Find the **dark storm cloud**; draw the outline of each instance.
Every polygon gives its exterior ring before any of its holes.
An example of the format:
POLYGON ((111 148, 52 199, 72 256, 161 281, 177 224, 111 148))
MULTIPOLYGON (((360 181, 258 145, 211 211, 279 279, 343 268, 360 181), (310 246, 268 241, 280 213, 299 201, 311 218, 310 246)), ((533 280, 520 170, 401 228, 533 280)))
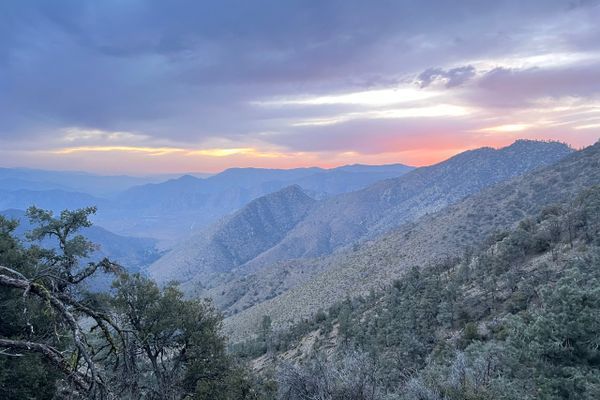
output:
MULTIPOLYGON (((435 79, 443 79, 449 89, 473 79, 474 69, 470 66, 449 68, 445 65, 463 65, 472 57, 495 57, 520 48, 522 38, 537 34, 533 27, 553 25, 582 8, 597 13, 595 3, 551 0, 522 2, 512 1, 357 1, 277 0, 255 1, 176 1, 79 0, 31 1, 10 0, 0 3, 0 139, 13 140, 35 136, 47 138, 48 133, 67 127, 142 132, 153 137, 192 143, 212 135, 241 141, 249 133, 278 128, 278 111, 257 110, 250 101, 282 96, 347 92, 409 81, 432 65, 439 67, 421 74, 421 86, 428 87, 435 79)), ((482 94, 489 88, 502 91, 503 82, 517 82, 511 88, 519 91, 522 73, 535 80, 534 73, 497 71, 481 80, 482 94)), ((595 48, 596 31, 565 33, 565 45, 575 48, 595 48)), ((292 128, 279 145, 302 147, 292 128)), ((316 138, 313 147, 317 150, 321 142, 316 138)), ((327 140, 323 140, 323 148, 332 147, 327 140)), ((307 110, 299 110, 297 116, 302 118, 307 110)), ((592 71, 588 71, 588 79, 596 79, 592 71)), ((335 140, 346 140, 340 132, 335 140)), ((532 91, 539 88, 538 84, 530 84, 532 91)))

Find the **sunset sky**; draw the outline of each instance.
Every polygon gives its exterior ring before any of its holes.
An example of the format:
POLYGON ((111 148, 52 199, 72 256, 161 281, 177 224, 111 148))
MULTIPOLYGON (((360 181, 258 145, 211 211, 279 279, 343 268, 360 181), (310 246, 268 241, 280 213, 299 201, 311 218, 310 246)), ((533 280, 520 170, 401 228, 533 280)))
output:
POLYGON ((327 167, 351 163, 400 163, 426 165, 473 147, 506 145, 518 138, 555 139, 581 147, 599 140, 600 130, 600 2, 580 0, 498 1, 447 1, 281 0, 261 1, 25 0, 7 0, 0 2, 0 166, 83 170, 104 173, 133 173, 215 172, 235 165, 284 168, 315 165, 327 167))

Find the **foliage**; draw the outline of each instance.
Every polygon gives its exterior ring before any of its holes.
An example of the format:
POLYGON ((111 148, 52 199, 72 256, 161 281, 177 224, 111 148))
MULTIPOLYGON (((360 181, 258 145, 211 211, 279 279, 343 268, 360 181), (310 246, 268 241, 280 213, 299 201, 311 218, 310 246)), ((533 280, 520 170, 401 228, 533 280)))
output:
MULTIPOLYGON (((114 284, 116 291, 114 299, 115 312, 122 321, 120 325, 128 331, 127 340, 128 352, 138 354, 133 360, 130 369, 135 373, 134 380, 145 381, 144 388, 139 388, 143 398, 179 398, 183 396, 192 396, 197 399, 212 398, 227 398, 231 373, 235 371, 225 351, 224 340, 220 333, 221 317, 209 303, 197 300, 185 300, 175 285, 169 285, 162 290, 152 281, 136 273, 132 276, 122 275, 114 284), (215 397, 216 393, 220 393, 223 397, 215 397)), ((121 385, 128 387, 131 376, 121 385)))
MULTIPOLYGON (((37 354, 20 353, 14 356, 0 349, 0 397, 7 399, 51 398, 56 389, 57 371, 37 354)), ((20 296, 18 290, 3 288, 0 292, 0 337, 11 338, 30 338, 33 334, 38 333, 50 336, 53 332, 51 318, 44 312, 44 308, 38 303, 34 303, 20 296), (23 313, 24 309, 28 309, 28 314, 23 313)), ((33 256, 22 248, 12 235, 17 224, 0 216, 0 265, 11 265, 20 271, 26 272, 31 270, 33 256)))
POLYGON ((58 244, 47 249, 36 245, 25 247, 15 239, 14 233, 17 223, 0 217, 0 316, 0 397, 8 399, 51 398, 58 397, 112 399, 254 399, 259 397, 253 380, 242 365, 225 353, 225 339, 221 334, 221 315, 206 301, 186 300, 174 284, 161 289, 155 283, 140 275, 128 275, 117 265, 106 259, 96 262, 81 262, 95 246, 77 233, 81 228, 90 226, 89 215, 95 212, 95 208, 62 212, 57 218, 50 212, 31 207, 28 214, 35 227, 28 235, 31 240, 38 241, 51 237, 58 244), (100 270, 115 273, 114 291, 109 294, 90 294, 85 289, 85 281, 100 270))
POLYGON ((376 380, 377 372, 376 362, 367 354, 354 351, 349 351, 338 355, 334 360, 327 360, 321 355, 310 360, 303 366, 291 364, 284 364, 279 371, 279 380, 281 384, 279 388, 278 398, 288 400, 319 399, 344 400, 374 400, 381 397, 376 380))
MULTIPOLYGON (((600 397, 600 218, 600 187, 592 187, 579 195, 571 203, 546 207, 537 217, 524 219, 512 230, 493 234, 483 247, 477 250, 467 249, 462 258, 441 260, 433 265, 410 268, 403 277, 383 292, 340 302, 328 310, 281 332, 273 332, 270 338, 282 352, 297 348, 300 341, 309 333, 318 338, 312 353, 302 354, 303 364, 298 364, 291 370, 283 364, 282 368, 289 373, 278 374, 280 387, 303 387, 311 393, 279 398, 300 399, 311 398, 334 399, 333 393, 319 397, 315 368, 319 361, 332 369, 337 358, 350 351, 368 354, 374 361, 374 391, 389 399, 591 399, 600 397), (325 362, 320 347, 330 346, 332 326, 337 328, 336 347, 327 353, 325 362)), ((260 334, 254 339, 233 348, 245 357, 255 357, 264 338, 260 334)))

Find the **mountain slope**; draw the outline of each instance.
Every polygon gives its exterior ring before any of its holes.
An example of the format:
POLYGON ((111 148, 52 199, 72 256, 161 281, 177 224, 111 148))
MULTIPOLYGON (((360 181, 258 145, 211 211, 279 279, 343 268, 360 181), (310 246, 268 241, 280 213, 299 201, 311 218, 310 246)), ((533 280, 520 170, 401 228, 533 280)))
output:
POLYGON ((362 239, 370 238, 431 212, 435 212, 468 196, 494 184, 523 174, 537 168, 554 163, 573 151, 565 145, 554 142, 550 143, 520 140, 509 146, 498 150, 487 148, 464 152, 444 162, 428 167, 416 169, 398 178, 382 181, 362 190, 334 197, 323 201, 276 246, 252 262, 252 267, 257 268, 277 261, 326 255, 337 249, 354 243, 362 239))
POLYGON ((195 285, 205 285, 221 273, 225 273, 255 257, 262 252, 276 244, 283 236, 299 222, 314 205, 315 201, 304 193, 299 186, 294 185, 252 201, 245 207, 195 235, 175 248, 152 265, 149 270, 152 277, 160 282, 175 280, 187 283, 188 287, 195 285))
POLYGON ((569 201, 574 194, 589 186, 600 184, 600 142, 593 146, 566 157, 558 163, 486 189, 436 213, 424 216, 414 223, 408 224, 363 246, 356 251, 348 251, 321 260, 324 271, 314 276, 305 283, 294 288, 273 299, 254 306, 225 320, 227 332, 235 339, 246 336, 253 332, 263 315, 270 315, 276 325, 283 325, 314 313, 318 309, 327 306, 346 296, 363 294, 402 275, 407 267, 426 265, 440 259, 462 253, 466 245, 479 243, 494 230, 508 228, 523 217, 537 213, 545 204, 569 201))
MULTIPOLYGON (((600 388, 600 373, 597 367, 598 347, 593 345, 600 332, 596 317, 600 311, 600 185, 576 195, 576 200, 561 207, 548 203, 540 214, 521 220, 515 228, 489 238, 481 249, 466 253, 462 256, 419 268, 410 268, 408 272, 383 290, 373 291, 367 296, 342 300, 307 320, 303 320, 282 331, 263 332, 252 339, 234 346, 234 352, 248 358, 255 370, 266 374, 294 366, 297 374, 279 374, 279 386, 307 387, 297 384, 300 376, 308 377, 304 381, 316 382, 315 377, 323 374, 323 358, 328 366, 327 372, 341 370, 337 360, 350 360, 356 352, 368 354, 371 368, 364 368, 365 374, 376 374, 372 382, 377 399, 394 392, 393 399, 497 399, 511 392, 511 399, 556 398, 593 398, 600 388), (456 385, 456 375, 463 376, 467 384, 456 385), (583 385, 571 385, 575 377, 582 377, 583 385), (556 396, 556 388, 570 388, 561 396, 556 396), (432 398, 431 393, 444 393, 432 398), (476 381, 481 375, 489 378, 476 381), (586 385, 596 381, 596 387, 586 385)), ((328 378, 337 379, 334 372, 328 378)))
MULTIPOLYGON (((437 165, 416 169, 398 178, 381 181, 363 190, 326 199, 316 204, 304 218, 279 241, 259 254, 241 264, 234 265, 229 274, 221 276, 220 282, 214 281, 208 291, 201 294, 210 296, 228 315, 270 298, 306 281, 324 269, 320 263, 306 263, 306 259, 330 254, 336 250, 383 233, 430 212, 436 211, 488 186, 553 162, 572 152, 566 145, 553 142, 518 141, 511 146, 498 150, 486 148, 465 152, 437 165)), ((194 267, 188 258, 169 258, 169 268, 175 272, 194 267)), ((363 166, 347 166, 331 172, 342 173, 347 169, 361 171, 363 166)))

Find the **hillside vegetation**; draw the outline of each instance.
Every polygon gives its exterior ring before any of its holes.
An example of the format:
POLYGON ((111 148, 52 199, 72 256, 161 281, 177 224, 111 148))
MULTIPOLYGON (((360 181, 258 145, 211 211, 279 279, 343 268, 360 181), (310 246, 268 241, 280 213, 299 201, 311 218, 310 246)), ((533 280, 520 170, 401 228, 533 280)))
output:
MULTIPOLYGON (((129 237, 115 234, 101 227, 92 225, 88 227, 82 227, 79 232, 95 245, 82 262, 97 262, 107 258, 123 266, 128 272, 133 273, 142 271, 150 264, 160 257, 161 253, 156 248, 157 241, 149 238, 129 237)), ((28 240, 27 233, 36 227, 29 219, 25 211, 11 209, 0 212, 0 216, 19 222, 13 234, 27 246, 38 245, 48 248, 58 249, 56 241, 46 238, 38 242, 28 240)), ((110 289, 114 276, 99 272, 86 281, 87 288, 94 291, 106 291, 110 289)))
POLYGON ((477 250, 467 251, 459 257, 425 265, 415 265, 387 289, 338 302, 286 330, 273 331, 269 317, 265 317, 257 338, 234 346, 236 354, 252 359, 257 370, 278 380, 281 398, 292 400, 313 398, 352 399, 595 399, 600 395, 600 241, 600 186, 595 186, 578 194, 572 202, 546 206, 536 216, 522 219, 514 229, 495 233, 477 250))
POLYGON ((0 399, 12 399, 171 399, 239 400, 259 398, 260 387, 254 389, 252 380, 241 366, 225 352, 225 340, 221 332, 221 317, 210 303, 199 300, 186 300, 175 286, 169 285, 161 289, 152 281, 140 274, 129 274, 118 265, 106 258, 97 261, 87 261, 94 245, 79 234, 80 230, 92 226, 89 217, 94 212, 94 208, 66 211, 57 216, 45 210, 31 208, 27 211, 33 227, 28 236, 37 242, 52 241, 55 246, 24 246, 14 233, 19 222, 0 217, 0 399), (86 287, 87 281, 102 271, 113 275, 113 292, 100 294, 90 293, 86 287))

